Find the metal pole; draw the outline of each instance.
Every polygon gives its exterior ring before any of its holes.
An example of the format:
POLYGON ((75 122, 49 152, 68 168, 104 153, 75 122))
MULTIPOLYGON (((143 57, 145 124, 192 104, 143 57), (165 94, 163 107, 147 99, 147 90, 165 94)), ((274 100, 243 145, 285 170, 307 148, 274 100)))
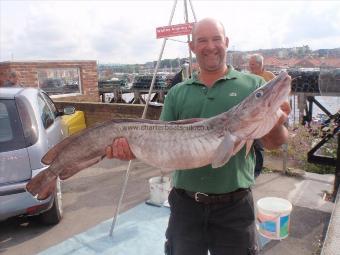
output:
MULTIPOLYGON (((154 85, 159 67, 162 57, 164 50, 166 44, 167 38, 164 38, 161 50, 154 72, 148 95, 142 117, 144 119, 146 116, 147 111, 149 103, 151 99, 151 95, 154 85)), ((175 0, 168 24, 170 26, 172 21, 177 3, 177 0, 175 0)))
MULTIPOLYGON (((191 50, 189 46, 190 40, 190 35, 187 35, 187 41, 189 53, 189 75, 191 78, 192 74, 192 55, 191 50)), ((187 0, 184 0, 184 4, 185 16, 185 23, 188 23, 188 17, 187 4, 187 0)))
POLYGON ((110 235, 112 238, 114 228, 116 223, 117 216, 120 210, 120 208, 123 198, 127 185, 128 177, 129 177, 130 167, 132 162, 130 159, 125 176, 124 182, 122 187, 121 194, 119 199, 118 204, 116 208, 112 224, 110 230, 110 235))
POLYGON ((189 0, 190 5, 194 19, 195 22, 197 22, 197 20, 193 6, 192 2, 190 1, 192 0, 189 0))
MULTIPOLYGON (((284 174, 287 174, 288 170, 287 163, 288 165, 288 143, 286 143, 281 146, 283 151, 283 170, 284 174)), ((289 118, 284 124, 287 129, 289 126, 289 118)), ((290 97, 289 102, 291 106, 292 104, 292 97, 290 97)))
POLYGON ((283 155, 283 170, 284 174, 287 174, 288 170, 287 166, 288 156, 288 144, 286 143, 282 145, 283 155))
MULTIPOLYGON (((126 172, 124 181, 120 195, 119 201, 115 212, 110 230, 109 236, 112 237, 115 226, 119 212, 120 208, 125 192, 128 180, 132 161, 130 159, 126 172)), ((166 41, 166 37, 163 41, 163 43, 161 51, 155 70, 148 95, 148 97, 144 109, 142 117, 144 119, 146 115, 151 94, 155 80, 155 79, 161 59, 165 46, 166 41)), ((174 2, 168 25, 171 25, 177 3, 177 0, 174 0, 174 2)))

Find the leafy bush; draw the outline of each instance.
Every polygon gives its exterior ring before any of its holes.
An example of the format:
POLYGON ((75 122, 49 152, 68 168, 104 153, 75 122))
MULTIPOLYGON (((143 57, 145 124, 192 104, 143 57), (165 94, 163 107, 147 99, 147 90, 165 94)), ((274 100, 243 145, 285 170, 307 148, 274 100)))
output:
MULTIPOLYGON (((315 173, 324 174, 335 173, 335 167, 331 166, 323 165, 316 164, 307 162, 307 153, 321 140, 323 136, 329 132, 333 132, 332 123, 327 130, 323 129, 322 131, 320 124, 314 123, 309 126, 296 125, 289 128, 289 132, 290 134, 288 142, 288 158, 294 160, 301 169, 306 171, 315 173)), ((317 151, 318 155, 326 156, 336 158, 337 146, 337 138, 332 138, 317 151)), ((282 157, 282 150, 276 150, 269 153, 273 156, 278 156, 282 157)))

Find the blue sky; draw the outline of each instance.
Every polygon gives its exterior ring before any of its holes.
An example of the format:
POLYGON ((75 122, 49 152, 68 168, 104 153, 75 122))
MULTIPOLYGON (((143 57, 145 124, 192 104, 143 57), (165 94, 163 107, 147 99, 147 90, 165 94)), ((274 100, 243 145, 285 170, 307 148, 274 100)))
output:
MULTIPOLYGON (((87 59, 96 60, 100 63, 142 63, 158 59, 163 39, 156 39, 155 32, 156 27, 168 25, 171 12, 174 5, 174 0, 134 1, 127 0, 87 1, 18 1, 0 0, 0 61, 15 60, 68 60, 87 59)), ((220 1, 192 0, 195 16, 199 19, 206 17, 215 17, 224 23, 230 42, 229 48, 237 50, 248 50, 309 45, 313 50, 323 48, 340 48, 340 1, 220 1)), ((185 42, 186 36, 172 38, 182 42, 168 40, 164 53, 163 58, 188 57, 188 50, 185 42)), ((178 0, 172 24, 184 23, 184 0, 178 0)), ((193 14, 188 0, 189 21, 194 21, 193 14)))

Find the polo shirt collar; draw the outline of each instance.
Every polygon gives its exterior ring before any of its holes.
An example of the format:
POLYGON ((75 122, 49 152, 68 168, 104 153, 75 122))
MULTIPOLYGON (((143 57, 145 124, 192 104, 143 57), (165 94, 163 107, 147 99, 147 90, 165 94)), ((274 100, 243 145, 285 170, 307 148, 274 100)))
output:
MULTIPOLYGON (((218 80, 228 80, 237 79, 239 77, 238 72, 234 70, 234 69, 231 65, 227 65, 228 69, 228 72, 222 77, 218 80)), ((198 75, 197 73, 193 73, 193 77, 186 81, 186 85, 201 84, 202 84, 198 79, 198 75)))

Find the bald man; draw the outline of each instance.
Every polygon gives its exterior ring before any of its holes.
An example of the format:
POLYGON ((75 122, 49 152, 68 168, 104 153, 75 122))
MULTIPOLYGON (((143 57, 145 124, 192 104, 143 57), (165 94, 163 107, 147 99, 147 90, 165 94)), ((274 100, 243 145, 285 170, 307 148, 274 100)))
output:
MULTIPOLYGON (((172 178, 173 188, 169 195, 169 203, 171 207, 171 212, 166 236, 165 253, 173 255, 207 255, 209 250, 211 255, 239 255, 258 254, 255 227, 254 208, 251 187, 254 183, 254 168, 255 162, 253 150, 246 158, 246 151, 244 147, 222 167, 214 169, 209 165, 195 169, 183 171, 179 169, 174 172, 172 178)), ((175 85, 168 92, 161 115, 161 120, 170 121, 192 118, 208 118, 228 110, 243 100, 252 92, 264 83, 263 79, 250 74, 241 73, 226 64, 226 52, 229 41, 225 34, 225 29, 221 22, 210 18, 206 18, 196 23, 193 28, 190 48, 195 55, 201 71, 190 79, 175 85)), ((288 109, 282 115, 275 127, 265 136, 261 140, 264 146, 269 149, 276 148, 285 142, 288 137, 288 131, 282 124, 287 119, 288 109)), ((113 141, 113 145, 106 148, 108 158, 113 157, 127 160, 135 158, 125 138, 120 138, 113 141)))

